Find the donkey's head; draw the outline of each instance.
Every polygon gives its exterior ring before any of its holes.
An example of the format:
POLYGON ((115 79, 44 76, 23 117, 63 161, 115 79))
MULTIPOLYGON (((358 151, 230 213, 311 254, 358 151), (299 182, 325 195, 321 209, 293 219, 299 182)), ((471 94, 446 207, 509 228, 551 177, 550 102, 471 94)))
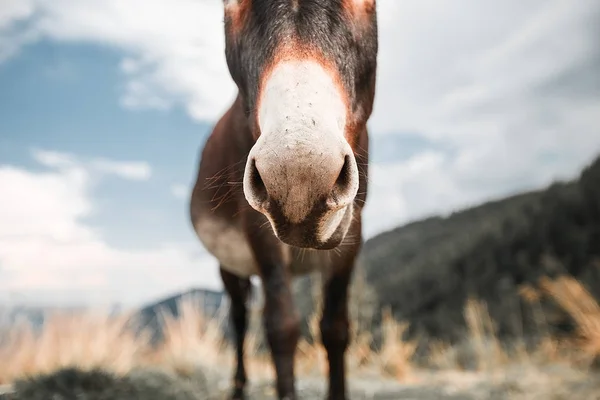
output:
POLYGON ((364 134, 373 103, 378 43, 375 0, 225 0, 226 57, 230 73, 239 90, 255 142, 249 154, 245 168, 243 190, 249 204, 268 218, 277 237, 289 245, 308 248, 327 249, 335 247, 344 239, 353 217, 354 203, 359 187, 359 171, 354 154, 360 152, 359 135, 364 134))

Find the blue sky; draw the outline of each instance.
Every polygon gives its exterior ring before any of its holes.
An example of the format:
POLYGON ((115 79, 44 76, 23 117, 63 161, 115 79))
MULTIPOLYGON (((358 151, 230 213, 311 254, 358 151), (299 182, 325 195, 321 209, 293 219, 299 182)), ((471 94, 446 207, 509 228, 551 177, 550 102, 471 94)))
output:
MULTIPOLYGON (((133 0, 125 4, 115 0, 8 0, 0 13, 0 198, 0 301, 51 303, 139 303, 194 286, 220 287, 215 261, 204 250, 193 233, 187 216, 187 192, 192 185, 201 147, 215 121, 236 93, 224 65, 221 0, 133 0)), ((494 197, 546 185, 555 179, 571 178, 600 151, 600 84, 596 73, 600 58, 596 29, 600 8, 594 0, 583 0, 576 10, 565 1, 497 2, 461 0, 459 6, 434 7, 434 1, 380 0, 380 59, 375 111, 371 120, 371 191, 365 217, 366 237, 432 213, 444 213, 494 197)))
POLYGON ((174 185, 189 185, 195 172, 199 149, 209 133, 209 123, 194 121, 181 109, 163 111, 141 110, 125 110, 116 100, 122 87, 122 78, 117 69, 119 53, 95 46, 62 45, 45 41, 33 45, 8 62, 0 66, 0 108, 2 112, 2 124, 0 134, 0 156, 2 161, 32 169, 40 167, 32 157, 31 150, 41 149, 73 154, 83 158, 101 157, 116 160, 147 162, 152 168, 152 179, 133 183, 113 178, 101 181, 94 191, 97 211, 85 221, 92 226, 102 230, 107 242, 114 246, 153 246, 166 239, 189 239, 185 200, 175 197, 169 188, 174 185))
MULTIPOLYGON (((147 250, 167 241, 190 241, 195 239, 187 217, 187 199, 177 192, 177 187, 190 186, 195 171, 200 146, 209 133, 210 123, 192 120, 182 109, 160 110, 127 110, 118 103, 119 93, 122 89, 123 81, 118 69, 119 52, 98 46, 69 44, 65 45, 47 41, 41 41, 30 46, 8 61, 0 65, 0 106, 2 123, 0 127, 0 162, 34 172, 48 169, 35 158, 34 151, 46 151, 75 156, 83 160, 102 159, 140 163, 151 168, 151 178, 138 180, 120 179, 118 174, 97 179, 90 193, 93 198, 93 210, 79 221, 97 232, 103 241, 112 248, 128 250, 147 250)), ((196 281, 203 282, 203 272, 199 269, 196 281)), ((33 292, 27 298, 35 296, 33 292)))

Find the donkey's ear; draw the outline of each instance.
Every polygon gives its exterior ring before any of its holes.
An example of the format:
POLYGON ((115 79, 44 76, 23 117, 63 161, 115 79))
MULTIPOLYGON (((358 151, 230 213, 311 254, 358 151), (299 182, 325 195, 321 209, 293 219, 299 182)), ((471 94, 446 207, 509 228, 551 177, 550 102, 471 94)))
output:
POLYGON ((245 22, 249 7, 251 4, 251 0, 223 0, 224 6, 225 19, 227 28, 226 28, 230 34, 236 34, 241 29, 245 22))
POLYGON ((355 6, 361 8, 365 8, 370 9, 370 8, 375 6, 376 0, 347 0, 347 2, 354 3, 355 6))
POLYGON ((376 8, 376 0, 343 0, 344 7, 352 14, 356 17, 360 17, 363 16, 368 15, 374 12, 376 8))
POLYGON ((223 0, 224 8, 229 11, 238 9, 239 8, 246 3, 247 3, 247 0, 223 0))

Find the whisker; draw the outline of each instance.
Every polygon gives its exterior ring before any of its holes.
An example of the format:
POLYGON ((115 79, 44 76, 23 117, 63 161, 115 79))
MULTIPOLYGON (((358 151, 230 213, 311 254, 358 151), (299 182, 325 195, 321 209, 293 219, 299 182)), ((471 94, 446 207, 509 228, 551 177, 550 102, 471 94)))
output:
POLYGON ((259 229, 263 229, 264 228, 271 223, 268 220, 264 222, 259 226, 259 229))
POLYGON ((204 189, 208 189, 208 185, 213 185, 217 181, 223 179, 225 175, 229 174, 230 176, 236 172, 240 172, 242 164, 245 160, 246 157, 244 157, 237 162, 229 165, 223 168, 217 172, 212 176, 205 179, 205 183, 203 187, 204 189))
POLYGON ((212 208, 213 213, 216 209, 217 209, 228 200, 231 196, 228 195, 233 191, 233 186, 231 189, 222 196, 218 204, 212 208))

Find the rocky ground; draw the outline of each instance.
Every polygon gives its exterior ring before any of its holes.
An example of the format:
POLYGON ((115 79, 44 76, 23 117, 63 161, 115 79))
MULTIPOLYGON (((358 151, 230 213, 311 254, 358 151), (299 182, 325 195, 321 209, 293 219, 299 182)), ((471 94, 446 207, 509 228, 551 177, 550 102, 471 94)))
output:
MULTIPOLYGON (((543 369, 535 368, 529 365, 517 365, 490 373, 474 372, 441 372, 425 371, 412 373, 404 383, 375 376, 353 376, 349 378, 349 399, 354 400, 502 400, 506 399, 527 400, 600 400, 600 375, 592 375, 574 370, 565 366, 549 366, 543 369)), ((321 377, 306 377, 298 380, 297 388, 300 400, 326 399, 326 380, 321 377)), ((268 381, 250 383, 249 400, 276 400, 272 382, 268 381)), ((215 400, 225 399, 229 389, 229 381, 225 376, 209 379, 217 386, 210 391, 216 394, 215 400)))
MULTIPOLYGON (((514 399, 567 400, 595 400, 600 399, 600 378, 595 382, 589 379, 554 384, 550 382, 520 382, 516 380, 510 380, 495 382, 457 375, 457 382, 436 382, 434 378, 428 382, 423 382, 408 384, 391 383, 382 381, 364 380, 353 380, 350 385, 350 399, 355 400, 479 400, 485 399, 494 400, 514 399), (474 381, 467 384, 459 383, 466 378, 474 381)), ((299 382, 298 391, 301 399, 324 399, 326 391, 325 381, 313 379, 299 382)), ((276 400, 271 384, 264 383, 254 386, 250 392, 250 400, 276 400)), ((225 399, 222 393, 220 399, 225 399)))
MULTIPOLYGON (((521 364, 491 373, 471 372, 415 372, 403 383, 374 376, 353 376, 349 378, 349 399, 356 400, 501 400, 507 399, 524 400, 600 400, 600 376, 576 371, 564 366, 551 366, 541 369, 521 364)), ((155 369, 135 372, 125 379, 100 375, 92 376, 82 372, 59 373, 18 384, 11 388, 3 388, 11 394, 0 395, 1 400, 40 400, 44 399, 63 400, 73 399, 98 400, 226 400, 230 382, 225 371, 196 371, 182 375, 167 373, 155 369)), ((298 380, 297 385, 300 400, 325 399, 326 383, 324 377, 306 377, 298 380)), ((248 400, 277 400, 271 381, 251 381, 248 400)))

